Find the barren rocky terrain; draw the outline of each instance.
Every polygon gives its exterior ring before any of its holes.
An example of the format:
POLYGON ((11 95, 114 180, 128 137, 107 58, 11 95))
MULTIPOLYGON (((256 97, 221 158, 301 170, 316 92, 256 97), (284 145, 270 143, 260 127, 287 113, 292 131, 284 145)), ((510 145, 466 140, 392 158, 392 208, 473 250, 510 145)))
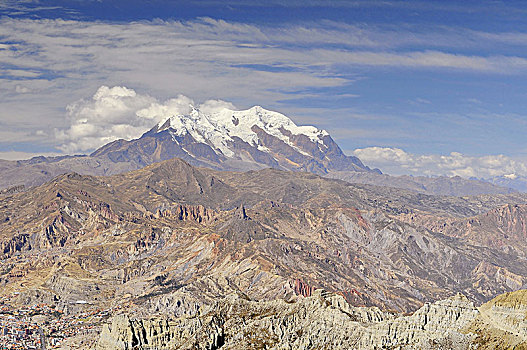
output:
MULTIPOLYGON (((150 319, 154 314, 168 320, 191 316, 200 325, 202 310, 223 314, 217 322, 236 322, 239 312, 216 307, 218 301, 228 297, 238 307, 257 308, 251 316, 273 314, 280 303, 296 300, 290 315, 307 312, 296 309, 321 289, 339 297, 341 308, 376 307, 382 320, 403 313, 419 313, 423 306, 462 292, 467 303, 481 304, 500 294, 525 288, 527 275, 526 250, 523 244, 526 196, 518 193, 464 197, 433 196, 400 189, 362 185, 324 178, 314 174, 267 169, 242 173, 196 168, 179 159, 175 158, 135 171, 106 177, 85 176, 71 172, 26 192, 6 192, 0 196, 1 268, 2 295, 17 293, 12 305, 47 303, 71 314, 95 307, 105 309, 126 305, 126 313, 135 319, 150 319)), ((275 343, 296 348, 297 340, 279 336, 275 343)), ((305 337, 298 335, 298 346, 313 348, 308 331, 305 337)), ((328 344, 351 344, 340 335, 328 344)), ((198 331, 173 340, 175 344, 187 336, 205 337, 198 331)), ((297 324, 283 330, 283 334, 301 327, 297 324)), ((270 330, 272 339, 276 330, 271 324, 265 324, 270 330)), ((385 335, 393 341, 400 342, 399 336, 385 335)), ((121 318, 116 328, 128 324, 121 318)), ((228 327, 230 336, 238 331, 228 327)), ((209 327, 219 327, 215 320, 209 327)))
POLYGON ((354 307, 347 303, 341 295, 337 295, 321 290, 316 290, 313 295, 305 298, 297 298, 288 302, 281 300, 262 302, 251 301, 237 295, 230 296, 209 307, 177 318, 156 317, 140 320, 124 315, 115 316, 111 324, 104 326, 96 346, 98 350, 115 349, 255 349, 267 348, 272 349, 471 349, 523 349, 527 344, 525 290, 501 295, 478 308, 461 294, 433 303, 427 303, 409 316, 384 312, 374 307, 354 307))

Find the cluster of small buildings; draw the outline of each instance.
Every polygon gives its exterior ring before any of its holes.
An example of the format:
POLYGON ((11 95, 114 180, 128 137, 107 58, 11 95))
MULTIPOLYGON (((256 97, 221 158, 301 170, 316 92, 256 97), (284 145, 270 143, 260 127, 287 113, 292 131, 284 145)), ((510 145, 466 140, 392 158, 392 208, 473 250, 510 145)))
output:
POLYGON ((0 349, 46 349, 43 345, 44 337, 42 330, 35 324, 24 319, 19 318, 18 314, 12 315, 0 314, 0 327, 1 331, 0 336, 0 349))
POLYGON ((107 319, 110 315, 111 310, 94 309, 89 311, 83 312, 54 319, 48 322, 44 327, 46 331, 46 334, 49 334, 49 343, 55 341, 55 345, 60 345, 62 340, 81 334, 92 334, 96 337, 100 331, 100 326, 103 320, 107 319))
POLYGON ((88 311, 67 315, 53 305, 44 304, 40 304, 19 308, 12 307, 9 302, 17 293, 0 298, 0 350, 15 349, 58 349, 65 340, 71 337, 82 335, 96 337, 100 330, 100 326, 112 313, 114 309, 102 309, 94 308, 88 311))

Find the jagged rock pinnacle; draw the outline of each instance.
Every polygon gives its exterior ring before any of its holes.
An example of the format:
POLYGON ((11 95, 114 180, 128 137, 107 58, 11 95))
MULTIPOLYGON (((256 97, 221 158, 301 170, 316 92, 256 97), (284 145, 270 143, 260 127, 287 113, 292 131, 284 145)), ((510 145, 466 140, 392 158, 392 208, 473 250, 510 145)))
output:
POLYGON ((241 206, 236 209, 235 213, 235 217, 240 219, 243 220, 250 220, 250 218, 246 213, 246 211, 244 205, 242 204, 241 206))

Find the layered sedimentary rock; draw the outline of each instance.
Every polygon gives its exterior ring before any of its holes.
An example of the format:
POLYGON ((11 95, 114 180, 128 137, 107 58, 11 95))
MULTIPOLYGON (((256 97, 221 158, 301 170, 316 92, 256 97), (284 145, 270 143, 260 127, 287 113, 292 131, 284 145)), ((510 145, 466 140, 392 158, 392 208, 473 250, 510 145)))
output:
MULTIPOLYGON (((501 247, 476 248, 461 231, 455 236, 429 231, 428 227, 406 218, 426 213, 428 219, 463 221, 509 202, 526 202, 521 195, 464 198, 427 196, 390 188, 355 185, 310 174, 287 172, 269 169, 244 173, 215 171, 195 168, 180 160, 174 159, 133 172, 107 177, 82 176, 77 174, 64 175, 29 192, 1 197, 0 217, 10 218, 0 223, 5 273, 1 280, 7 291, 23 287, 21 296, 39 302, 32 290, 42 290, 66 304, 78 299, 90 300, 101 294, 95 304, 110 300, 145 300, 150 295, 168 295, 176 289, 206 290, 210 297, 222 297, 232 292, 240 291, 253 299, 287 298, 294 294, 309 296, 316 287, 339 293, 356 306, 377 306, 385 310, 412 311, 429 301, 442 299, 461 291, 473 302, 482 303, 497 294, 522 288, 527 278, 527 273, 522 254, 510 254, 501 247), (24 270, 24 274, 8 274, 15 265, 24 270), (82 281, 75 281, 76 276, 84 276, 82 281), (97 286, 98 292, 89 286, 97 286)), ((515 225, 500 224, 502 216, 490 215, 483 224, 507 227, 509 236, 522 237, 522 211, 517 209, 515 225)))
POLYGON ((474 342, 478 345, 478 349, 523 349, 527 348, 527 290, 521 290, 515 292, 503 294, 482 305, 479 309, 480 312, 474 322, 467 326, 464 331, 478 334, 474 342))

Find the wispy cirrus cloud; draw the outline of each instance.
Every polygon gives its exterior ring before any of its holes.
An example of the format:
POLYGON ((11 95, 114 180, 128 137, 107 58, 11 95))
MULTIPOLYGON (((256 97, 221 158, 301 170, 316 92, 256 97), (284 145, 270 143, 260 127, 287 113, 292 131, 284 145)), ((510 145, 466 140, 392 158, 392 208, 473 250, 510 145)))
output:
MULTIPOLYGON (((299 109, 303 100, 335 95, 329 89, 352 85, 358 76, 364 75, 364 68, 472 72, 491 74, 527 75, 527 59, 521 55, 481 52, 486 44, 481 39, 485 33, 447 28, 420 29, 358 25, 329 21, 288 25, 260 25, 205 18, 186 21, 163 21, 159 20, 125 23, 88 22, 84 21, 14 19, 6 17, 0 20, 0 64, 0 117, 8 130, 20 130, 20 120, 24 120, 28 135, 38 136, 34 131, 45 129, 40 141, 67 150, 84 150, 98 142, 87 141, 83 146, 74 137, 87 137, 81 132, 54 138, 54 129, 65 130, 72 126, 64 106, 92 95, 101 85, 133 87, 140 96, 155 96, 161 100, 181 94, 203 101, 213 98, 228 100, 242 107, 259 104, 272 108, 287 106, 290 110, 299 109), (467 46, 478 47, 479 54, 465 52, 467 46), (288 100, 297 101, 296 105, 283 103, 288 100)), ((499 42, 500 32, 487 36, 487 42, 499 42)), ((114 136, 128 137, 138 132, 116 132, 114 136)), ((359 94, 340 92, 341 97, 355 97, 359 94)), ((315 118, 311 123, 319 124, 315 118)))
POLYGON ((175 22, 158 21, 123 24, 53 20, 14 20, 8 18, 1 20, 4 41, 15 44, 4 44, 0 54, 3 63, 19 68, 43 67, 73 78, 75 72, 96 74, 96 69, 126 71, 135 69, 149 57, 151 63, 147 68, 160 64, 159 69, 167 69, 170 63, 181 64, 189 61, 223 67, 230 67, 239 72, 252 64, 297 68, 307 75, 321 75, 333 65, 344 64, 351 65, 355 64, 378 66, 447 68, 502 72, 515 72, 526 69, 526 61, 524 57, 497 55, 470 55, 430 50, 394 50, 409 45, 425 44, 429 47, 465 45, 472 40, 461 33, 454 40, 451 33, 416 33, 392 30, 367 29, 357 26, 326 21, 320 24, 311 26, 297 26, 267 27, 205 18, 197 21, 175 22), (332 47, 335 43, 343 47, 332 47))

